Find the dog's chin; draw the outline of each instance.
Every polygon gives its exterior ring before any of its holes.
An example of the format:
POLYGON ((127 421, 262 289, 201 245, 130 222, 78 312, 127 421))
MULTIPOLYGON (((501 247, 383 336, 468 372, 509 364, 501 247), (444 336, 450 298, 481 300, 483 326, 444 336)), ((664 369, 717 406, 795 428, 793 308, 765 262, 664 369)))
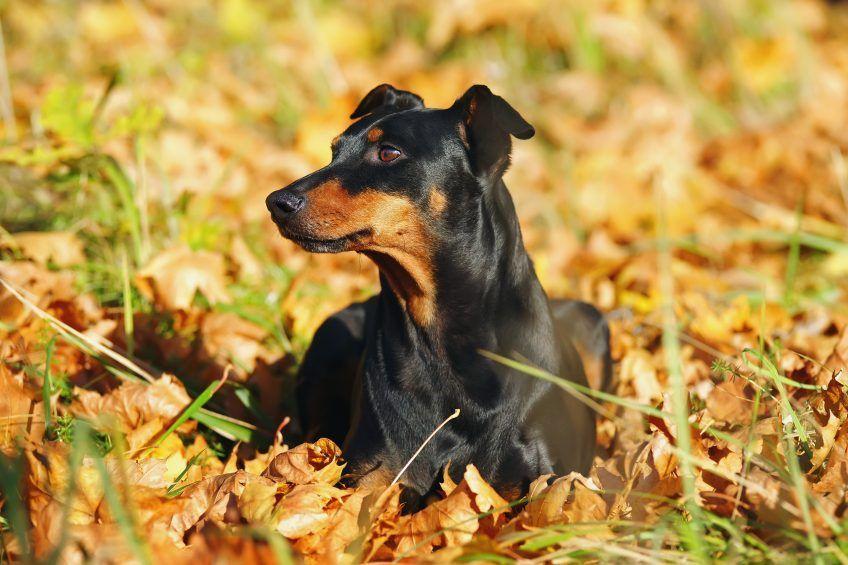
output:
POLYGON ((293 242, 308 252, 317 253, 338 253, 353 250, 358 250, 361 246, 361 240, 371 231, 366 229, 344 236, 336 238, 317 238, 310 235, 294 232, 278 225, 281 235, 293 242))

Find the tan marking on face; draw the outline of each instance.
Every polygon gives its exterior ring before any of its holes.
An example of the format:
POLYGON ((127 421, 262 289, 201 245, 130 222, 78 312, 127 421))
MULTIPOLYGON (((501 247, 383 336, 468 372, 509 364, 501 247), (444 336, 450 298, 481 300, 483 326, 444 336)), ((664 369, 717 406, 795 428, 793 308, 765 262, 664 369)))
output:
POLYGON ((382 138, 384 131, 376 126, 368 131, 367 136, 366 136, 369 142, 377 142, 382 138))
POLYGON ((353 242, 350 249, 364 253, 375 262, 385 276, 394 292, 416 323, 426 327, 432 323, 435 310, 435 286, 432 257, 434 252, 431 232, 426 220, 416 206, 408 198, 367 189, 354 195, 347 191, 338 180, 331 180, 307 192, 307 207, 301 212, 308 236, 320 239, 338 239, 366 230, 370 231, 353 242))
POLYGON ((432 214, 438 216, 445 210, 447 203, 447 199, 443 192, 434 186, 430 188, 429 199, 429 208, 432 214))
POLYGON ((331 148, 334 149, 337 147, 341 140, 342 135, 337 135, 331 142, 331 148))

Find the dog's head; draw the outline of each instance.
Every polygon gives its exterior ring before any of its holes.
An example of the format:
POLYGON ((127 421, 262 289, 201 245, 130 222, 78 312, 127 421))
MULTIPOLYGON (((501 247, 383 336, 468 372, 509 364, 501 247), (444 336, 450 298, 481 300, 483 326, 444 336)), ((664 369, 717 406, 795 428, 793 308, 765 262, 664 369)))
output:
POLYGON ((501 178, 509 163, 512 136, 527 140, 535 131, 504 99, 493 94, 486 86, 474 85, 448 109, 427 109, 420 96, 382 84, 368 93, 350 117, 357 120, 332 142, 332 161, 326 166, 267 196, 266 204, 282 235, 311 252, 359 251, 372 258, 395 287, 408 287, 419 291, 433 280, 433 258, 442 238, 454 227, 467 222, 468 215, 480 209, 478 199, 501 178))

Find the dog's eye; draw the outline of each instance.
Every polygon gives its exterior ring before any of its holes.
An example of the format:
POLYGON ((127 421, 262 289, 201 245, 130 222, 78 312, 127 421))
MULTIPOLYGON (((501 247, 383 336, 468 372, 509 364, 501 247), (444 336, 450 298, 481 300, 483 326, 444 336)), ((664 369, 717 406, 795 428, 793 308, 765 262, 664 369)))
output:
POLYGON ((380 147, 378 155, 380 160, 387 163, 393 161, 401 156, 401 151, 394 147, 388 145, 384 145, 380 147))

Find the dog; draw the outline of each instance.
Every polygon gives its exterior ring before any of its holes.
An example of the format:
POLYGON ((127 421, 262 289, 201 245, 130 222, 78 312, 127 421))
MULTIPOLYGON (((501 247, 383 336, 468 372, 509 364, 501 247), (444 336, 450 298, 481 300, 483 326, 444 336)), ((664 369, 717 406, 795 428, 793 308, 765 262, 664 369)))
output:
POLYGON ((266 204, 280 233, 310 253, 361 252, 379 268, 381 293, 330 316, 318 329, 298 373, 297 396, 303 428, 309 438, 328 437, 344 447, 349 485, 381 487, 393 481, 438 425, 459 408, 461 415, 438 432, 399 477, 405 491, 422 498, 434 495, 446 466, 457 482, 467 464, 474 464, 495 490, 516 499, 536 477, 549 473, 588 472, 595 450, 595 417, 589 407, 559 386, 494 361, 481 352, 490 352, 513 358, 579 384, 607 388, 611 378, 609 331, 602 314, 589 304, 575 301, 549 301, 526 251, 513 202, 502 178, 510 162, 511 138, 529 139, 536 131, 511 105, 482 85, 474 85, 448 109, 426 108, 420 96, 382 83, 365 96, 350 117, 355 122, 331 142, 332 160, 328 165, 267 196, 266 204))

